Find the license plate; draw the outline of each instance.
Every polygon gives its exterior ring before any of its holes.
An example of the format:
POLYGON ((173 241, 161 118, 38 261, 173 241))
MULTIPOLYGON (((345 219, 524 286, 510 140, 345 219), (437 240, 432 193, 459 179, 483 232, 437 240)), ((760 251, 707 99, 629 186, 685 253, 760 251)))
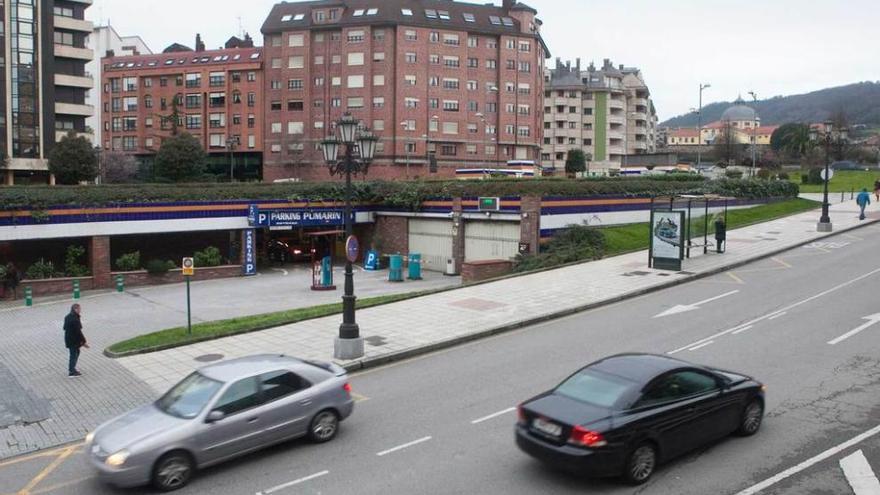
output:
POLYGON ((536 418, 531 425, 538 431, 551 436, 557 437, 561 434, 562 430, 561 426, 544 420, 540 418, 536 418))

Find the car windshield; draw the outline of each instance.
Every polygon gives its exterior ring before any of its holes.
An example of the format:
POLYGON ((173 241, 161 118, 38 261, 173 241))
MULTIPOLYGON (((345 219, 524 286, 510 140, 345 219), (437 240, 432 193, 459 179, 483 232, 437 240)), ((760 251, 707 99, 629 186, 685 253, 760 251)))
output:
POLYGON ((635 386, 634 382, 615 376, 587 369, 583 369, 567 379, 556 388, 554 392, 572 399, 604 407, 612 407, 631 389, 635 386))
POLYGON ((198 372, 194 372, 176 385, 156 402, 156 406, 165 413, 182 418, 190 419, 197 416, 222 386, 222 382, 208 378, 198 372))

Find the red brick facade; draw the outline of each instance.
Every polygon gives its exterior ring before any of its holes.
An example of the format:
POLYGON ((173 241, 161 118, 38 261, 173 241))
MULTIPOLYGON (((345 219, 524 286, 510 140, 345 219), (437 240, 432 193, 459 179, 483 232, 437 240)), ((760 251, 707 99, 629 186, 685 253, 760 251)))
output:
POLYGON ((372 240, 373 242, 369 249, 376 249, 375 243, 378 244, 383 254, 392 254, 396 253, 409 254, 408 236, 408 218, 404 217, 390 216, 377 216, 372 240))
POLYGON ((498 277, 509 274, 513 266, 513 262, 508 260, 482 260, 484 261, 465 262, 462 266, 461 274, 463 283, 475 282, 498 277))
POLYGON ((110 270, 111 265, 110 252, 110 238, 107 236, 97 236, 91 238, 90 245, 88 250, 90 258, 90 267, 93 279, 93 284, 94 288, 104 288, 109 287, 111 283, 110 270))

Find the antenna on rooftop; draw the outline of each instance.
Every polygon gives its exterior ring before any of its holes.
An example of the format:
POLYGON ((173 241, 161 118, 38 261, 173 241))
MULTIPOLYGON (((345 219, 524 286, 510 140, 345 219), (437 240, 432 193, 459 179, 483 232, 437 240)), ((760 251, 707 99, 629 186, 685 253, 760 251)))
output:
POLYGON ((242 21, 242 17, 240 16, 237 17, 239 28, 239 37, 243 39, 244 37, 244 31, 242 21))

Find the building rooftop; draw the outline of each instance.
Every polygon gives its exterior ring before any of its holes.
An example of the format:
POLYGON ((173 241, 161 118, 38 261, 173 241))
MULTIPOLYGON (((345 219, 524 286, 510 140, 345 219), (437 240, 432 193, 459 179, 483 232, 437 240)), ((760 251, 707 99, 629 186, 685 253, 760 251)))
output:
POLYGON ((109 64, 108 71, 129 71, 133 69, 155 69, 165 67, 183 67, 255 63, 262 61, 262 50, 259 46, 255 48, 244 48, 209 50, 198 52, 194 51, 148 55, 110 57, 102 59, 105 64, 109 64))

